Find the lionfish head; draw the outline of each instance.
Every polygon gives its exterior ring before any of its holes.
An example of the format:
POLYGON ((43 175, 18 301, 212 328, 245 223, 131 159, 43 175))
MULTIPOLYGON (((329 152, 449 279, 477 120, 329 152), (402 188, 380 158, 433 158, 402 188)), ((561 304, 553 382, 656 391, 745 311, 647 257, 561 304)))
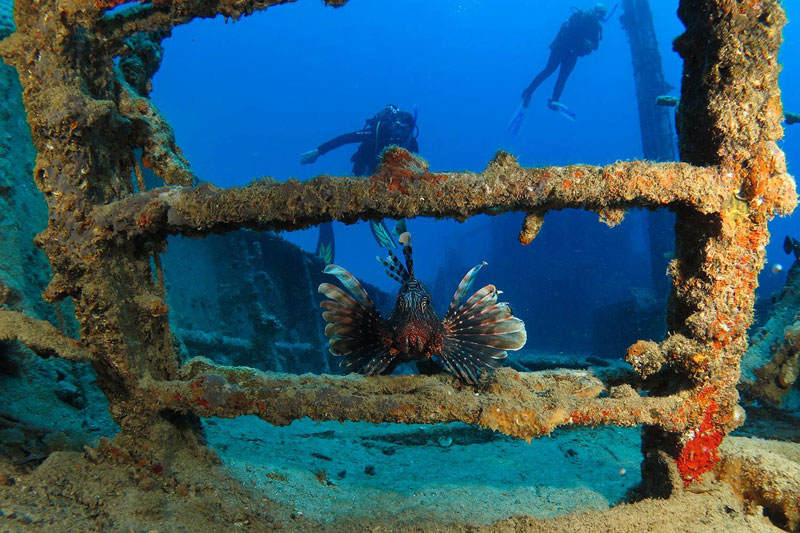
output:
POLYGON ((384 259, 377 256, 378 261, 382 263, 386 269, 386 273, 401 284, 397 298, 393 316, 400 317, 406 320, 429 320, 438 321, 439 319, 432 306, 430 294, 424 286, 414 275, 411 239, 410 233, 405 232, 397 238, 401 245, 405 259, 405 266, 389 247, 388 252, 388 257, 384 259))
POLYGON ((438 323, 440 320, 434 309, 430 295, 422 283, 415 278, 413 278, 404 284, 398 294, 395 306, 395 311, 393 314, 409 321, 428 322, 438 323))
POLYGON ((401 284, 394 309, 389 319, 396 333, 396 342, 406 354, 421 354, 429 352, 434 348, 431 342, 441 329, 441 321, 433 307, 430 294, 421 282, 414 276, 411 237, 406 231, 397 238, 403 248, 405 266, 389 248, 387 259, 377 258, 386 268, 387 274, 401 284))
POLYGON ((432 341, 441 329, 441 319, 437 316, 428 292, 419 280, 412 278, 399 291, 394 311, 388 320, 396 326, 396 340, 400 350, 408 354, 428 354, 436 343, 432 341))

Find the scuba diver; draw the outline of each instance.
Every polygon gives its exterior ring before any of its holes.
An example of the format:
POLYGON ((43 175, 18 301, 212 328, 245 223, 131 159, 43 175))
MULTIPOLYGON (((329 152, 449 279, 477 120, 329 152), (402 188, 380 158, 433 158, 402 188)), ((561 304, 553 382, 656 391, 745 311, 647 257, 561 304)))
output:
POLYGON ((567 79, 576 65, 578 57, 585 56, 597 49, 602 38, 602 29, 601 22, 608 21, 616 9, 616 5, 608 17, 606 7, 599 2, 592 9, 585 11, 573 8, 573 12, 569 19, 562 24, 556 36, 550 45, 550 55, 545 67, 536 76, 530 84, 522 93, 522 103, 516 114, 507 128, 510 133, 516 134, 521 126, 525 111, 534 92, 544 80, 551 76, 558 67, 559 73, 553 89, 552 95, 547 104, 549 108, 560 113, 570 120, 575 120, 575 114, 559 101, 567 79))
MULTIPOLYGON (((390 104, 374 116, 366 120, 364 126, 359 130, 338 136, 300 155, 300 164, 310 164, 315 162, 319 156, 346 144, 361 143, 350 159, 353 163, 352 172, 354 176, 365 176, 373 174, 379 165, 382 151, 389 146, 396 145, 414 153, 419 151, 417 140, 418 133, 416 108, 413 114, 390 104)), ((316 255, 328 264, 333 262, 335 247, 332 224, 324 223, 320 225, 320 232, 317 246, 316 255)), ((388 230, 382 221, 370 221, 370 226, 375 238, 382 247, 391 248, 397 246, 392 235, 399 235, 406 231, 405 220, 400 220, 392 232, 388 230)))
POLYGON ((352 172, 354 176, 365 176, 374 173, 380 161, 380 154, 387 146, 396 145, 414 153, 418 152, 416 114, 401 110, 396 106, 391 104, 371 118, 366 120, 364 127, 360 130, 338 136, 301 155, 300 160, 301 164, 309 164, 315 162, 319 156, 346 144, 361 143, 357 150, 350 159, 353 163, 352 172))

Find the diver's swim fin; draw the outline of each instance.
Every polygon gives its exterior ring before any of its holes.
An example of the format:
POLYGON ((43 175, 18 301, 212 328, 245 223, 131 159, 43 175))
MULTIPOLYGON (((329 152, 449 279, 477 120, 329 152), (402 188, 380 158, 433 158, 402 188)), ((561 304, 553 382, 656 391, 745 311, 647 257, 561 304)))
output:
POLYGON ((326 265, 330 264, 334 261, 335 253, 335 243, 332 223, 328 222, 319 225, 319 235, 315 255, 321 259, 326 265))
POLYGON ((520 104, 512 119, 508 124, 506 128, 507 132, 513 135, 517 135, 523 124, 525 116, 525 112, 526 108, 521 104, 520 104))
POLYGON ((371 220, 369 223, 373 235, 378 244, 383 248, 392 249, 397 247, 391 232, 388 229, 383 221, 375 221, 371 220))
POLYGON ((600 20, 605 23, 609 21, 614 14, 618 6, 618 4, 615 4, 610 13, 608 13, 608 15, 602 19, 600 20))
POLYGON ((557 112, 569 120, 573 122, 576 120, 576 114, 569 109, 566 105, 558 101, 550 100, 548 103, 548 107, 553 110, 557 112))
POLYGON ((407 224, 406 219, 400 219, 395 225, 395 226, 392 232, 394 235, 399 236, 408 231, 407 228, 407 224))

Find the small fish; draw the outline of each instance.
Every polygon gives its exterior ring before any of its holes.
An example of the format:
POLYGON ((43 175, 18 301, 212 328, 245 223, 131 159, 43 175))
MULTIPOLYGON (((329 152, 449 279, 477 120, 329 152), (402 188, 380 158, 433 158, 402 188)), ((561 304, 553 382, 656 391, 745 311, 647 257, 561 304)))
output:
POLYGON ((784 250, 786 254, 794 254, 796 259, 800 259, 800 241, 791 237, 787 235, 784 241, 783 246, 784 250))
POLYGON ((430 363, 434 357, 453 375, 470 384, 476 384, 485 373, 497 368, 510 350, 521 349, 527 340, 524 322, 514 316, 509 304, 497 301, 499 292, 494 285, 487 285, 465 299, 477 273, 486 263, 475 266, 463 278, 443 319, 437 316, 428 291, 414 275, 410 233, 406 232, 399 236, 405 258, 405 267, 389 248, 387 259, 377 258, 386 268, 387 274, 401 284, 394 309, 385 321, 362 286, 352 274, 337 265, 327 265, 323 272, 336 276, 346 290, 328 283, 322 283, 317 290, 328 298, 321 303, 331 353, 345 358, 340 365, 347 370, 367 375, 390 373, 402 362, 430 363))
POLYGON ((671 95, 660 95, 656 97, 655 103, 657 106, 670 107, 675 107, 679 102, 678 97, 671 95))
POLYGON ((794 124, 800 122, 800 114, 788 112, 784 112, 784 119, 787 125, 789 125, 794 124))

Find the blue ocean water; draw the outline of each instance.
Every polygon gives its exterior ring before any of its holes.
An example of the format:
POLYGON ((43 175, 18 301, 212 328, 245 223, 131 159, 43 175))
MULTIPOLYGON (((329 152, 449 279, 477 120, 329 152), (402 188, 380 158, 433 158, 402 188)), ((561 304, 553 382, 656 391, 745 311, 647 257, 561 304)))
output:
MULTIPOLYGON (((605 25, 599 50, 579 60, 561 99, 579 116, 574 123, 545 107, 556 76, 549 77, 535 93, 520 135, 511 137, 504 129, 518 105, 521 92, 546 62, 551 41, 573 7, 589 9, 595 2, 480 0, 405 1, 355 0, 336 10, 313 0, 273 8, 232 23, 223 19, 199 20, 178 28, 165 42, 164 62, 154 79, 152 98, 173 125, 179 143, 198 177, 221 186, 243 185, 260 176, 306 179, 319 174, 348 175, 356 145, 344 146, 319 158, 314 165, 300 165, 298 155, 341 133, 357 130, 387 103, 418 111, 420 153, 436 171, 481 170, 500 148, 514 154, 523 165, 599 164, 642 157, 630 48, 617 13, 605 25)), ((650 268, 665 269, 669 257, 651 259, 645 212, 631 212, 621 226, 609 230, 591 213, 568 211, 549 214, 539 238, 526 248, 515 241, 522 215, 480 216, 461 224, 454 221, 412 220, 409 226, 414 236, 417 275, 430 286, 441 273, 449 280, 448 297, 466 270, 483 259, 489 262, 479 281, 496 283, 529 327, 529 350, 590 353, 611 357, 621 355, 617 349, 598 347, 598 332, 608 328, 597 320, 610 305, 655 298, 662 302, 666 293, 653 285, 650 268)), ((374 259, 379 252, 365 223, 348 226, 336 223, 336 261, 360 278, 392 292, 397 288, 374 259)), ((682 63, 670 44, 683 28, 675 13, 677 1, 651 2, 665 77, 678 96, 682 63)), ((791 23, 785 28, 782 83, 787 111, 800 108, 795 92, 799 74, 788 59, 796 56, 798 38, 791 23)), ((800 234, 792 218, 773 221, 768 262, 790 264, 780 246, 785 234, 800 234)), ((783 142, 790 168, 800 153, 800 126, 789 126, 783 142)), ((775 275, 767 267, 761 277, 761 294, 768 294, 782 286, 786 270, 775 275)), ((317 228, 283 235, 311 252, 316 245, 317 228)), ((790 19, 796 6, 787 4, 790 19)))

